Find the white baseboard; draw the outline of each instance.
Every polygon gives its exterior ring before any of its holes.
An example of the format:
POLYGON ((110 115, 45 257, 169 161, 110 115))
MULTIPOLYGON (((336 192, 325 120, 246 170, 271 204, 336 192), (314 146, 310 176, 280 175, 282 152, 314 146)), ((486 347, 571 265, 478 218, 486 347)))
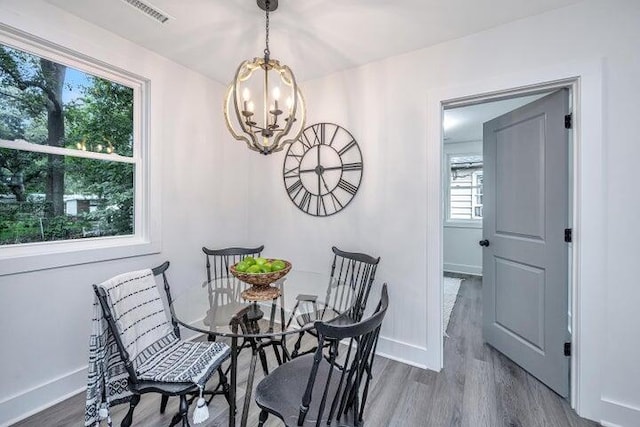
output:
POLYGON ((478 276, 482 276, 482 266, 467 265, 463 264, 447 263, 443 263, 443 271, 448 272, 462 274, 466 274, 478 276))
POLYGON ((426 348, 403 342, 387 337, 379 336, 376 352, 377 355, 406 364, 423 369, 428 369, 424 362, 427 358, 427 350, 426 348))
POLYGON ((24 419, 79 393, 86 389, 87 375, 87 365, 76 370, 63 375, 4 399, 0 403, 0 427, 5 427, 24 419))
POLYGON ((604 397, 603 396, 601 408, 602 408, 601 425, 609 427, 623 427, 640 426, 640 407, 637 407, 623 403, 604 397))

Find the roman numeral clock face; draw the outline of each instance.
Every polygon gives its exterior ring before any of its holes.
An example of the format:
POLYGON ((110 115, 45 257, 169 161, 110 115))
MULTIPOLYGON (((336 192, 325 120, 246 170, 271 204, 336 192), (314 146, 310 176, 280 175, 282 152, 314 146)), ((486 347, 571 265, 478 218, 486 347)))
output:
POLYGON ((299 209, 313 216, 327 216, 337 213, 346 207, 356 194, 361 183, 363 170, 362 154, 354 137, 344 128, 335 124, 327 123, 317 123, 306 128, 298 140, 291 144, 286 154, 283 167, 284 184, 289 197, 299 209))

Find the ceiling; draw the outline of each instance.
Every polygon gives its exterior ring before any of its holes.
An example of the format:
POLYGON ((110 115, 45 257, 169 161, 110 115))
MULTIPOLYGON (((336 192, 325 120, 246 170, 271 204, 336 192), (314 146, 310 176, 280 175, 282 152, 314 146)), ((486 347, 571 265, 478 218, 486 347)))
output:
MULTIPOLYGON (((334 72, 474 33, 515 20, 582 1, 576 0, 279 0, 279 8, 271 14, 271 57, 281 60, 294 70, 299 81, 314 79, 334 72)), ((225 84, 229 83, 240 61, 262 55, 264 47, 264 14, 257 6, 255 0, 140 0, 174 18, 163 24, 155 21, 122 0, 45 0, 50 3, 121 36, 225 84)))
POLYGON ((488 121, 549 94, 548 92, 539 94, 507 99, 498 101, 489 102, 463 107, 444 110, 444 139, 445 143, 465 142, 478 141, 483 140, 483 123, 488 121))

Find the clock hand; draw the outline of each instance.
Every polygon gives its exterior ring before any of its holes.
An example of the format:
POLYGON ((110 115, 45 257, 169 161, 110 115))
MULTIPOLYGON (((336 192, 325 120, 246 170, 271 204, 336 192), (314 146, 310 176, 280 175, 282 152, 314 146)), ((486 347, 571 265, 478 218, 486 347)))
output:
POLYGON ((323 176, 321 175, 318 176, 321 178, 321 179, 324 186, 327 191, 327 192, 331 192, 330 191, 323 176))
MULTIPOLYGON (((340 165, 342 166, 327 167, 323 168, 323 171, 327 171, 334 170, 343 169, 344 166, 340 165)), ((310 169, 300 170, 300 173, 316 172, 316 171, 315 167, 314 169, 310 169)))
POLYGON ((341 169, 343 168, 342 164, 341 166, 327 167, 323 168, 323 171, 334 170, 341 169))

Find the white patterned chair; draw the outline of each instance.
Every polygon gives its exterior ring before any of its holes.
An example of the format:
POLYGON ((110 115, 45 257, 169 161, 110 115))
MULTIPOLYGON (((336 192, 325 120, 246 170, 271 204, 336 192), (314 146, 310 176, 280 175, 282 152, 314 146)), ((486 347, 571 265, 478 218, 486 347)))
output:
POLYGON ((127 427, 132 424, 133 412, 142 394, 151 392, 180 397, 179 413, 173 417, 170 427, 182 422, 183 427, 189 425, 187 413, 190 402, 198 396, 209 395, 209 403, 214 395, 222 394, 229 402, 229 386, 220 364, 230 356, 230 346, 219 342, 189 342, 180 340, 179 329, 170 323, 153 276, 162 274, 166 283, 164 272, 168 267, 168 262, 152 270, 142 270, 117 276, 101 284, 93 286, 101 309, 94 308, 94 330, 90 347, 89 385, 87 393, 87 408, 85 416, 85 425, 91 425, 108 414, 108 407, 129 400, 130 408, 120 425, 127 427), (205 384, 217 370, 219 377, 218 385, 212 390, 205 390, 205 384))

